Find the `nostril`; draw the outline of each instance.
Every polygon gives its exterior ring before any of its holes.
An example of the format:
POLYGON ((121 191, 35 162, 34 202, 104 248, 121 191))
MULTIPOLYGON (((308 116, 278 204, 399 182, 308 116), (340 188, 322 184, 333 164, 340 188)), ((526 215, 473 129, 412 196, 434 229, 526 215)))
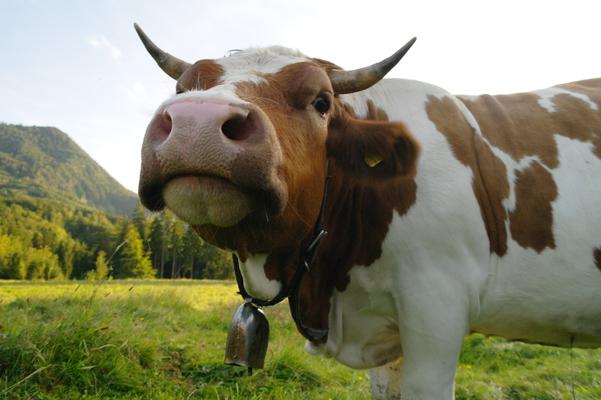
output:
POLYGON ((164 112, 156 114, 154 118, 149 127, 149 139, 157 143, 162 143, 168 138, 171 133, 172 129, 172 119, 168 112, 164 110, 164 112))
POLYGON ((221 129, 224 135, 231 140, 237 141, 246 139, 249 135, 249 132, 244 128, 246 119, 245 117, 238 116, 228 120, 222 125, 221 129))
POLYGON ((228 120, 223 124, 221 128, 222 132, 225 136, 231 140, 236 141, 240 141, 248 139, 251 134, 253 130, 254 123, 253 122, 252 113, 247 116, 237 116, 232 118, 228 120))
POLYGON ((172 129, 172 119, 170 114, 166 111, 162 114, 162 116, 160 126, 161 131, 166 135, 164 136, 169 136, 170 133, 172 129))

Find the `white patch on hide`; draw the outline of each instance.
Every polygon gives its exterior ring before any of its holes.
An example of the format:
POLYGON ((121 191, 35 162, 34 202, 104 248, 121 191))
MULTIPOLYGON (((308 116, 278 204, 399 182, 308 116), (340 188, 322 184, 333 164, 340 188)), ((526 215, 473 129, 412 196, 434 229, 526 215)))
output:
POLYGON ((266 255, 260 254, 258 255, 249 255, 245 262, 240 262, 240 267, 244 283, 244 287, 249 294, 257 299, 268 300, 276 296, 281 288, 281 284, 279 281, 269 279, 265 274, 264 267, 267 257, 266 255))
POLYGON ((215 61, 223 68, 224 72, 221 78, 221 82, 225 83, 242 82, 265 83, 265 79, 260 75, 265 74, 272 74, 276 73, 286 66, 292 64, 307 61, 307 57, 299 51, 279 46, 273 46, 262 48, 252 48, 233 53, 231 56, 217 60, 215 61))
POLYGON ((557 111, 553 102, 553 98, 557 95, 562 94, 566 94, 576 98, 585 102, 592 110, 596 111, 599 109, 597 104, 592 101, 589 97, 583 94, 575 92, 570 91, 562 88, 556 87, 545 89, 533 92, 540 97, 538 104, 546 110, 551 113, 553 113, 557 111))

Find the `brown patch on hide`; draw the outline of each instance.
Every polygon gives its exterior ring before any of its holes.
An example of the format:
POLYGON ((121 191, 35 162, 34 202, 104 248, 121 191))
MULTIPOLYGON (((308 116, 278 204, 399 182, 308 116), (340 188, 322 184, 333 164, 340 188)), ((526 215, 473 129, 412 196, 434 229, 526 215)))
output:
POLYGON ((597 78, 595 79, 584 80, 558 85, 557 87, 573 92, 586 95, 592 102, 596 104, 599 109, 601 109, 601 78, 597 78))
POLYGON ((600 248, 596 248, 593 253, 593 257, 595 262, 595 264, 600 271, 601 271, 601 246, 600 248))
POLYGON ((477 121, 485 138, 493 145, 517 160, 530 156, 538 156, 545 166, 555 169, 558 165, 558 148, 553 136, 557 134, 568 138, 593 143, 595 155, 601 159, 601 92, 599 88, 601 80, 596 79, 557 86, 563 89, 586 95, 599 107, 594 111, 589 104, 583 100, 566 93, 557 94, 550 99, 556 112, 549 112, 538 103, 540 97, 534 93, 525 93, 493 96, 485 95, 474 98, 460 97, 477 121))
MULTIPOLYGON (((388 187, 391 191, 391 196, 395 201, 395 209, 400 216, 404 215, 416 201, 416 196, 417 186, 412 176, 409 178, 404 179, 402 183, 393 184, 388 187)), ((389 121, 387 113, 375 104, 372 99, 367 99, 367 114, 366 119, 376 121, 389 121)))
POLYGON ((586 95, 590 101, 594 103, 597 107, 596 111, 589 108, 590 111, 584 117, 588 119, 592 123, 591 128, 592 141, 594 148, 594 154, 601 159, 601 128, 599 124, 601 120, 601 78, 593 79, 575 82, 562 85, 559 85, 559 87, 570 91, 586 95))
POLYGON ((461 111, 450 97, 438 98, 430 96, 426 105, 426 109, 429 119, 435 124, 438 131, 445 135, 454 154, 461 163, 471 169, 473 174, 472 186, 488 236, 490 245, 490 252, 502 256, 507 252, 507 234, 505 226, 506 213, 502 203, 509 194, 509 186, 506 168, 502 161, 495 156, 491 149, 474 130, 461 111))
POLYGON ((218 85, 224 72, 223 68, 219 64, 212 60, 200 60, 188 68, 181 76, 178 80, 176 86, 178 92, 194 90, 206 90, 218 85))
POLYGON ((387 114, 383 109, 378 107, 373 101, 372 99, 368 99, 366 103, 367 105, 367 110, 368 110, 366 118, 367 120, 382 121, 389 121, 388 115, 387 114))
POLYGON ((269 254, 264 265, 265 274, 268 279, 275 280, 282 280, 286 278, 283 272, 289 271, 289 273, 293 274, 298 262, 300 256, 299 253, 299 249, 294 249, 289 251, 274 251, 269 254))
MULTIPOLYGON (((397 121, 389 122, 372 119, 363 120, 348 116, 352 111, 349 107, 345 107, 345 112, 337 111, 339 115, 332 119, 330 126, 327 147, 329 157, 336 159, 340 172, 349 178, 372 185, 388 185, 398 178, 410 177, 414 175, 420 148, 413 136, 402 123, 397 121), (367 157, 380 160, 376 165, 370 165, 367 161, 367 157)), ((376 118, 385 117, 382 110, 368 104, 368 117, 372 116, 376 118)))
POLYGON ((516 199, 516 207, 509 215, 511 236, 521 246, 525 248, 532 248, 540 253, 546 248, 556 248, 553 233, 553 212, 551 203, 556 199, 558 194, 557 187, 551 174, 539 163, 535 161, 525 169, 516 173, 515 191, 516 199))
POLYGON ((483 135, 493 146, 512 156, 516 161, 528 156, 537 155, 546 166, 553 168, 558 164, 556 144, 552 137, 555 130, 550 120, 550 114, 538 104, 539 96, 532 93, 495 96, 485 95, 476 97, 476 100, 460 98, 476 119, 483 135))

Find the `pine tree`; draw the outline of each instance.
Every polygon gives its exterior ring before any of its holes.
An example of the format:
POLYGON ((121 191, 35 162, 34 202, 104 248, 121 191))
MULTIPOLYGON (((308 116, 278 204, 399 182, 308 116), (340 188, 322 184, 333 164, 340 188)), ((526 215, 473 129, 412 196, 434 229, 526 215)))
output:
POLYGON ((27 274, 27 266, 25 263, 23 245, 19 238, 6 235, 0 235, 0 279, 25 279, 27 274))
POLYGON ((64 240, 65 241, 60 242, 56 251, 59 258, 59 262, 61 266, 64 277, 68 279, 71 278, 73 272, 76 242, 64 240))
POLYGON ((25 263, 27 267, 27 279, 42 279, 46 280, 59 278, 63 278, 61 267, 60 269, 58 258, 47 246, 40 249, 32 248, 31 247, 25 255, 25 263))
POLYGON ((153 218, 150 227, 149 245, 152 256, 151 258, 153 267, 159 272, 158 277, 163 279, 164 275, 165 254, 166 248, 166 238, 163 220, 163 212, 153 218))
POLYGON ((115 272, 115 278, 151 278, 155 276, 155 272, 152 267, 150 260, 143 248, 143 244, 137 229, 133 224, 128 224, 128 226, 125 237, 124 244, 120 251, 121 254, 119 258, 120 260, 119 267, 115 272))
POLYGON ((173 223, 170 236, 171 260, 171 277, 172 279, 180 277, 180 273, 181 265, 183 261, 184 240, 185 230, 185 224, 179 218, 173 217, 173 223))
POLYGON ((196 266, 200 260, 200 251, 203 244, 202 240, 188 224, 186 226, 183 242, 183 270, 184 274, 188 274, 189 278, 194 278, 195 274, 200 277, 200 272, 196 266))
POLYGON ((109 271, 109 267, 107 263, 106 257, 106 253, 102 250, 100 250, 96 258, 95 267, 94 271, 89 271, 86 278, 90 280, 102 280, 107 278, 109 271))
POLYGON ((149 220, 146 215, 146 211, 140 202, 138 202, 135 207, 131 221, 137 229, 143 242, 145 249, 148 249, 148 242, 150 234, 150 225, 149 220))
POLYGON ((203 256, 206 262, 205 269, 205 278, 214 279, 229 279, 233 277, 233 269, 232 265, 231 254, 214 246, 205 243, 203 246, 203 256))
POLYGON ((161 213, 163 232, 163 242, 162 251, 161 255, 164 268, 162 276, 172 278, 171 272, 171 268, 169 268, 169 264, 173 267, 172 258, 173 254, 172 250, 173 246, 172 239, 174 228, 175 221, 175 217, 170 211, 166 210, 161 213))

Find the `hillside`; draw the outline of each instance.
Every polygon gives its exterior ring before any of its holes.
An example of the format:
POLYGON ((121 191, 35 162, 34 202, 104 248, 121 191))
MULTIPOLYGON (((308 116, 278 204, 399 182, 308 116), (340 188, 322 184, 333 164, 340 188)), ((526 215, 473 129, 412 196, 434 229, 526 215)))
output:
POLYGON ((101 167, 66 134, 55 128, 49 127, 30 127, 0 123, 0 198, 11 198, 20 194, 42 199, 48 199, 95 208, 113 214, 130 215, 137 201, 137 195, 124 188, 101 167))
POLYGON ((225 278, 231 273, 230 256, 205 243, 171 213, 148 215, 137 201, 137 196, 124 188, 95 162, 64 133, 54 128, 0 124, 0 279, 101 279, 108 275, 112 278, 143 277, 173 278, 182 276, 200 278, 225 278))

